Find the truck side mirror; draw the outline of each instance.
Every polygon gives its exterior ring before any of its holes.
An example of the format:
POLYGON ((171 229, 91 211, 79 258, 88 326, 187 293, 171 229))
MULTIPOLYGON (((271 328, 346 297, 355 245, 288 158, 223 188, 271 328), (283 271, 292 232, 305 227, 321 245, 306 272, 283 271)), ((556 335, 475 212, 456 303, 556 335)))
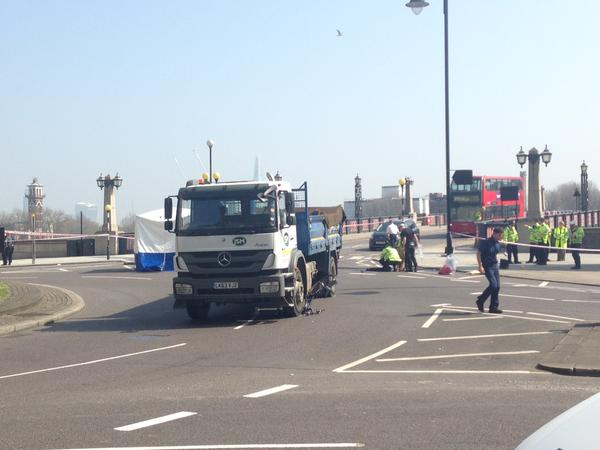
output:
POLYGON ((164 222, 164 229, 169 232, 173 230, 173 224, 172 220, 169 219, 164 222))
POLYGON ((168 197, 164 199, 164 219, 168 221, 173 218, 172 217, 172 211, 173 205, 172 198, 168 197))
POLYGON ((286 219, 286 223, 289 227, 290 226, 296 225, 296 218, 295 214, 289 214, 286 219))

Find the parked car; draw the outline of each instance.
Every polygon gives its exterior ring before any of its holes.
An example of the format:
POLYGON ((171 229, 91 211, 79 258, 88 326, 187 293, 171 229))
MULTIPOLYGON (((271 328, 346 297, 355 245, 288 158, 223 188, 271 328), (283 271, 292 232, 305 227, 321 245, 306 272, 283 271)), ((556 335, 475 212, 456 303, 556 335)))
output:
MULTIPOLYGON (((387 240, 387 230, 389 223, 391 222, 387 221, 380 224, 373 232, 369 240, 369 249, 374 251, 375 250, 380 250, 384 248, 386 244, 387 240)), ((400 228, 401 225, 411 228, 418 236, 420 232, 415 221, 412 219, 406 219, 404 220, 394 220, 393 222, 400 228)))

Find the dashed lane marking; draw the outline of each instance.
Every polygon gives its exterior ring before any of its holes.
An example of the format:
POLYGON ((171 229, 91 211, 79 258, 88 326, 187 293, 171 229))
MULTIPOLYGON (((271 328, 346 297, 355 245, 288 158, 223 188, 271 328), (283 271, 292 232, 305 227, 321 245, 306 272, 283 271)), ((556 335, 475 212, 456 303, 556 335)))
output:
POLYGON ((348 274, 352 275, 356 275, 373 276, 377 274, 372 273, 366 273, 356 272, 352 272, 348 274))
POLYGON ((118 431, 132 431, 168 422, 192 416, 198 414, 195 412, 191 412, 184 411, 176 413, 156 418, 147 420, 140 422, 124 426, 115 428, 114 429, 118 431))
POLYGON ((582 300, 568 299, 559 300, 562 302, 575 303, 600 303, 600 300, 582 300))
MULTIPOLYGON (((510 294, 505 294, 503 293, 499 295, 502 297, 506 297, 523 299, 527 299, 545 301, 556 301, 556 299, 552 298, 535 297, 531 296, 525 296, 510 294)), ((480 292, 476 292, 474 293, 469 294, 471 295, 479 295, 482 293, 480 292)))
POLYGON ((427 356, 394 358, 378 359, 375 361, 380 362, 408 361, 420 360, 446 359, 448 358, 461 358, 472 357, 489 356, 512 355, 526 354, 541 353, 536 350, 527 350, 525 351, 499 352, 471 353, 463 354, 435 355, 427 356))
POLYGON ((402 278, 422 279, 426 279, 427 278, 422 276, 406 275, 397 275, 397 277, 402 278))
POLYGON ((242 397, 249 398, 258 398, 270 395, 281 392, 298 387, 298 385, 285 384, 280 386, 260 391, 250 394, 245 395, 242 397))
POLYGON ((543 281, 537 286, 540 287, 545 287, 550 283, 547 281, 543 281))

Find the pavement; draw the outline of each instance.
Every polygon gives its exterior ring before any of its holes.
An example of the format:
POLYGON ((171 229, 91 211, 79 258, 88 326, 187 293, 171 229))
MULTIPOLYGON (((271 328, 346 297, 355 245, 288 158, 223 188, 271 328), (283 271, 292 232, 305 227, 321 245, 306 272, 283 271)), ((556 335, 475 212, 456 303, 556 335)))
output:
MULTIPOLYGON (((10 294, 6 299, 0 301, 0 337, 21 330, 43 326, 70 316, 85 307, 83 299, 75 293, 58 287, 12 281, 3 281, 9 286, 10 294)), ((538 364, 539 368, 561 374, 570 375, 600 376, 600 323, 580 323, 575 325, 552 351, 544 355, 538 364)), ((551 260, 547 266, 539 266, 535 264, 513 264, 506 270, 501 271, 501 276, 543 282, 564 283, 594 286, 600 286, 600 254, 582 254, 582 270, 571 270, 572 262, 568 254, 565 262, 556 262, 556 255, 551 255, 551 260)), ((421 231, 422 237, 422 252, 417 258, 421 268, 440 269, 447 259, 444 255, 445 240, 444 229, 437 227, 422 227, 421 231)), ((58 266, 70 264, 98 264, 118 261, 128 265, 133 264, 133 255, 117 255, 107 261, 106 256, 73 257, 61 258, 37 258, 35 266, 30 259, 15 260, 10 268, 6 267, 0 271, 0 279, 14 267, 58 266)), ((468 273, 478 273, 474 241, 470 238, 454 239, 455 255, 458 261, 457 272, 468 273)), ((344 235, 344 240, 348 243, 368 240, 370 233, 344 235)), ((529 256, 523 252, 519 252, 524 257, 529 256)))

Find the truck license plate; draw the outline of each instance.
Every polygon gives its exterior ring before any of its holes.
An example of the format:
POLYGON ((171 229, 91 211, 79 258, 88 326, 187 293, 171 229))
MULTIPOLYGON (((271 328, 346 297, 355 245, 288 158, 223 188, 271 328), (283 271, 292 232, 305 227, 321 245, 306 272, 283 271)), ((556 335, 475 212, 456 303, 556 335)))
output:
POLYGON ((230 282, 214 282, 213 284, 213 288, 216 289, 237 289, 238 287, 238 282, 228 281, 230 282))

